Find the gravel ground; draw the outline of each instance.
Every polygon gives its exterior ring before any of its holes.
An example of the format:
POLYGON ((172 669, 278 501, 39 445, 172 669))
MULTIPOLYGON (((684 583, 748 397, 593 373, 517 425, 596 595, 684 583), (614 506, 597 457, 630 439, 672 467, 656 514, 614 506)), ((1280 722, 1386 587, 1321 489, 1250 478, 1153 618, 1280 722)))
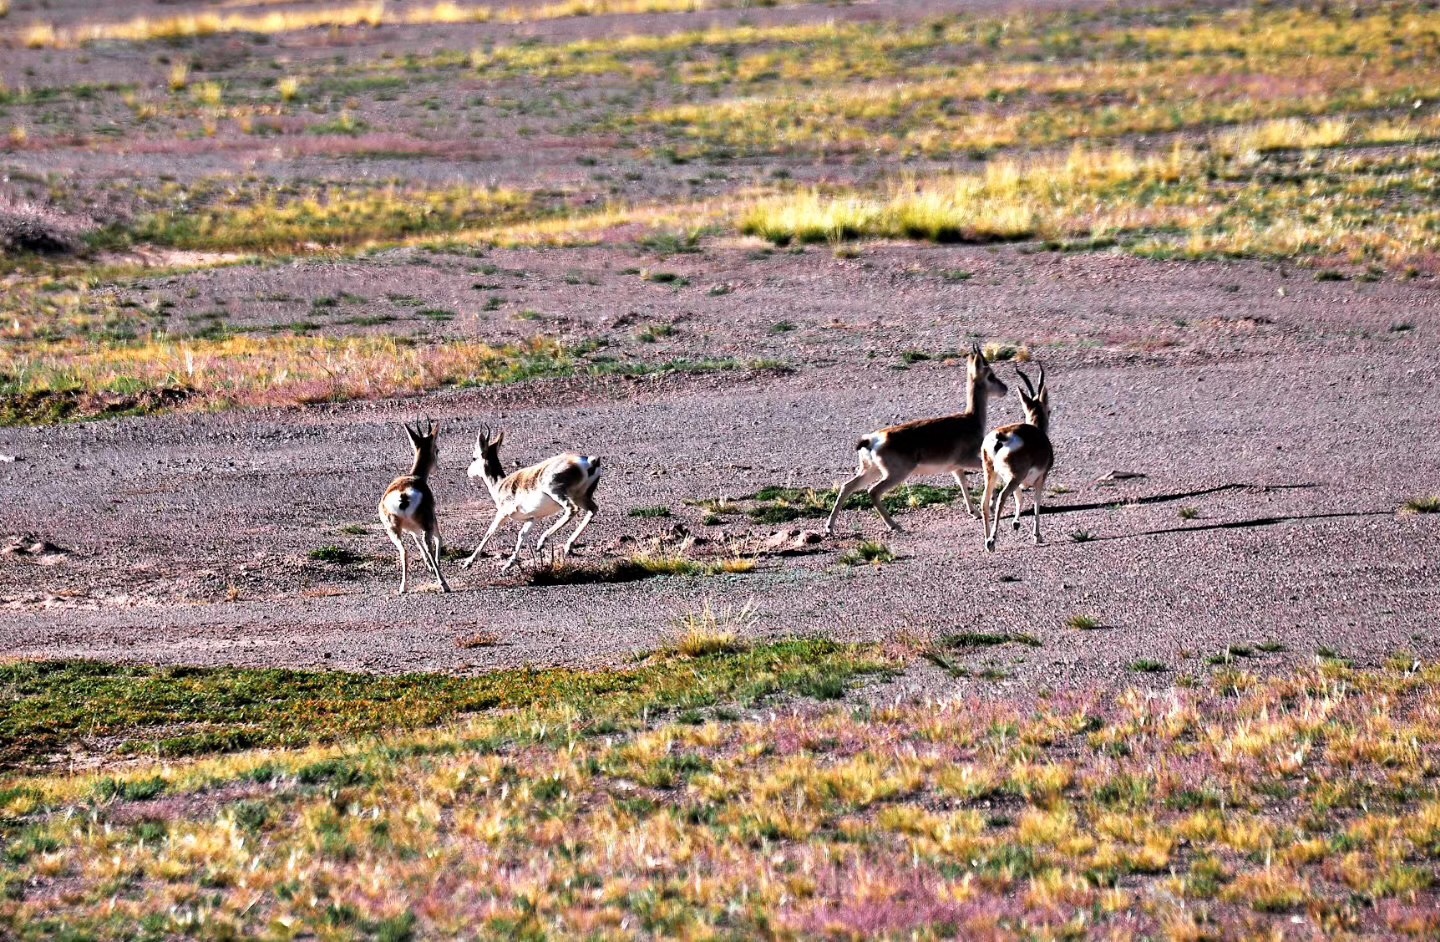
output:
MULTIPOLYGON (((847 639, 910 639, 955 632, 1026 633, 1040 643, 999 645, 956 656, 974 677, 920 671, 917 681, 994 691, 1133 682, 1164 684, 1212 669, 1205 661, 1231 645, 1284 646, 1240 661, 1256 669, 1279 669, 1327 650, 1369 664, 1401 650, 1434 658, 1440 595, 1440 515, 1397 515, 1405 500, 1440 493, 1440 370, 1434 361, 1437 298, 1429 281, 1329 282, 1259 264, 1161 264, 1106 255, 1064 256, 995 249, 870 245, 853 261, 820 250, 760 257, 741 245, 664 262, 696 283, 680 291, 621 274, 632 259, 609 250, 492 253, 493 263, 525 272, 506 292, 514 307, 535 303, 563 338, 615 337, 618 352, 778 361, 790 368, 547 381, 494 389, 453 390, 410 400, 293 410, 172 415, 50 428, 0 430, 0 468, 0 655, 205 664, 284 665, 388 672, 614 662, 665 642, 680 615, 705 605, 754 611, 750 634, 821 633, 847 639), (903 367, 904 352, 963 348, 971 335, 1026 344, 1050 373, 1058 460, 1040 548, 1003 527, 996 554, 984 554, 979 524, 951 506, 903 514, 904 535, 887 536, 874 513, 846 512, 839 537, 790 556, 760 551, 754 573, 538 587, 499 573, 496 556, 465 572, 447 563, 454 594, 397 597, 394 556, 373 515, 378 493, 409 461, 399 423, 423 409, 445 426, 437 485, 447 543, 469 551, 490 520, 489 498, 464 479, 471 437, 481 421, 506 427, 506 463, 536 460, 564 447, 604 456, 600 514, 580 548, 585 565, 695 536, 694 553, 755 553, 779 530, 823 527, 823 520, 765 527, 735 515, 716 528, 688 501, 747 495, 767 485, 830 487, 849 474, 855 437, 881 424, 955 408, 964 371, 936 358, 903 367), (885 540, 899 557, 890 565, 847 567, 839 559, 862 535, 885 540), (317 563, 308 552, 332 544, 358 553, 356 565, 317 563), (656 346, 633 340, 637 324, 676 325, 656 346), (628 517, 630 508, 668 506, 667 519, 628 517), (483 629, 500 643, 468 648, 459 642, 483 629), (1165 672, 1135 673, 1140 659, 1164 664, 1165 672), (1077 614, 1095 619, 1093 631, 1069 626, 1077 614), (580 268, 595 285, 559 277, 580 268), (1103 482, 1115 470, 1143 476, 1103 482)), ((503 338, 536 326, 483 315, 461 295, 462 259, 414 265, 403 252, 358 262, 227 269, 179 278, 199 299, 292 288, 319 296, 338 278, 373 296, 421 282, 442 299, 450 277, 464 317, 435 330, 503 338)), ((1019 415, 1014 396, 995 404, 993 425, 1019 415)))

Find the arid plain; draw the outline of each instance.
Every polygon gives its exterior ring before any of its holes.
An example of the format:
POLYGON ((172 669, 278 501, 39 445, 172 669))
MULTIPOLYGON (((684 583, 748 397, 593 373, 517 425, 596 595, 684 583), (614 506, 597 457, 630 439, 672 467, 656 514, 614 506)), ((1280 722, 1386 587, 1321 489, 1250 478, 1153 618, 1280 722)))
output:
POLYGON ((180 933, 432 937, 476 926, 494 936, 1213 937, 1417 934, 1434 932, 1440 528, 1440 210, 1436 209, 1440 15, 1424 4, 623 2, 93 4, 0 2, 0 653, 12 719, 0 722, 5 873, 0 932, 180 933), (1047 370, 1055 451, 1037 547, 1005 521, 992 555, 949 478, 916 480, 893 495, 900 535, 858 504, 824 537, 825 516, 865 431, 964 406, 965 350, 981 342, 1013 392, 990 404, 992 425, 1020 419, 1015 368, 1047 370), (514 526, 462 571, 494 508, 465 470, 480 426, 502 428, 510 468, 566 449, 601 456, 600 513, 566 564, 534 557, 501 574, 514 526), (406 597, 374 503, 411 457, 401 424, 424 414, 442 426, 436 493, 452 594, 437 593, 415 558, 406 597), (107 839, 65 822, 77 809, 121 833, 169 822, 103 875, 84 860, 107 839), (443 779, 441 810, 400 821, 412 790, 443 779), (394 802, 390 838, 363 833, 354 809, 394 802), (465 800, 510 802, 507 822, 462 820, 465 800), (422 890, 446 865, 486 890, 422 890), (373 889, 358 858, 410 888, 392 897, 373 889), (520 860, 533 841, 567 847, 561 864, 520 860), (308 901, 285 886, 301 878, 329 888, 308 901), (403 853, 435 840, 447 865, 403 853), (489 871, 484 842, 512 863, 489 871))

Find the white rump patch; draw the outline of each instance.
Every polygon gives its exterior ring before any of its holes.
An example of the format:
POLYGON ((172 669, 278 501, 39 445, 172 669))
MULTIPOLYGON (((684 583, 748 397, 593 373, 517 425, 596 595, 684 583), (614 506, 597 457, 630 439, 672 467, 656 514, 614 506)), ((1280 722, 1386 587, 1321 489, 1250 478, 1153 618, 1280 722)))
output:
POLYGON ((401 517, 412 517, 420 502, 421 494, 412 487, 390 493, 386 498, 385 503, 387 511, 394 516, 401 517), (403 510, 400 506, 403 499, 405 506, 403 510))

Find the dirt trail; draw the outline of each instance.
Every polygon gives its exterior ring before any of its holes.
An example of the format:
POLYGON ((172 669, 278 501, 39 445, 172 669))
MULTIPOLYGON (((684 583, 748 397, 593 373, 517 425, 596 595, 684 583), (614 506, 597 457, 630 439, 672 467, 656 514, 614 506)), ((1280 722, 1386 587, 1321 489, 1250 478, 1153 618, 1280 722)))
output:
MULTIPOLYGON (((524 290, 551 312, 570 312, 566 337, 630 335, 632 320, 681 324, 656 355, 777 359, 794 369, 550 381, 489 390, 455 390, 416 400, 283 411, 169 416, 0 433, 0 501, 0 538, 36 537, 61 553, 0 555, 0 655, 34 657, 82 656, 143 661, 318 666, 379 671, 486 669, 504 665, 609 663, 664 642, 678 615, 704 604, 755 607, 755 631, 872 639, 961 631, 1032 634, 1040 646, 1004 645, 958 655, 983 690, 1132 679, 1135 660, 1163 663, 1162 679, 1206 669, 1205 659, 1233 644, 1285 646, 1243 662, 1272 668, 1326 649, 1366 662, 1403 649, 1435 657, 1434 613, 1440 610, 1440 515, 1396 516, 1403 501, 1440 491, 1440 379, 1434 359, 1435 294, 1413 283, 1319 283, 1252 265, 1166 265, 1107 257, 1023 256, 1011 251, 875 246, 858 266, 819 252, 754 260, 730 250, 677 263, 737 287, 727 295, 641 289, 602 253, 506 254, 498 262, 529 266, 524 290), (573 446, 605 456, 601 515, 587 533, 582 560, 626 556, 681 524, 705 552, 750 551, 778 530, 822 527, 819 519, 767 526, 735 514, 713 527, 686 501, 747 495, 769 485, 828 488, 848 474, 855 435, 895 419, 937 412, 954 404, 962 371, 933 359, 904 364, 904 350, 939 350, 970 334, 1025 341, 1050 369, 1058 462, 1040 548, 1003 528, 997 554, 984 554, 978 525, 953 506, 903 514, 906 535, 885 536, 874 513, 846 512, 841 537, 804 556, 761 556, 753 574, 658 578, 619 584, 530 587, 496 574, 496 558, 467 573, 448 563, 455 594, 394 597, 395 562, 372 514, 377 493, 408 460, 398 423, 422 407, 447 426, 437 483, 448 544, 468 551, 489 522, 489 500, 463 479, 471 433, 481 420, 505 425, 509 465, 573 446), (881 567, 841 565, 858 532, 887 541, 899 559, 881 567), (355 566, 313 561, 307 553, 332 544, 360 554, 355 566), (597 271, 597 285, 573 285, 545 273, 547 265, 597 271), (499 646, 465 649, 456 642, 482 628, 499 634, 499 646), (671 518, 628 517, 632 508, 667 506, 671 518), (976 274, 959 286, 934 274, 961 267, 976 274), (1067 627, 1076 614, 1095 618, 1098 630, 1067 627), (1145 476, 1098 483, 1112 469, 1145 476)), ((306 267, 193 275, 207 292, 282 277, 306 284, 306 267)), ((381 259, 368 272, 376 290, 420 276, 381 259)), ((1019 412, 1013 396, 996 406, 996 423, 1019 412)), ((443 285, 443 263, 424 270, 443 285)))

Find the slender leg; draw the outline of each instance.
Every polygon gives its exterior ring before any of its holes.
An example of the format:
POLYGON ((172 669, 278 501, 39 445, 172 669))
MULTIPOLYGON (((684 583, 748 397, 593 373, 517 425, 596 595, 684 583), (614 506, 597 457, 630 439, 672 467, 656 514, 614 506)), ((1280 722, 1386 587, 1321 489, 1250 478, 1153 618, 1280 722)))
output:
POLYGON ((505 518, 501 512, 497 511, 496 515, 490 527, 478 545, 474 552, 461 563, 461 568, 468 569, 479 555, 485 546, 498 530, 503 523, 505 518))
MULTIPOLYGON (((1023 499, 1023 490, 1017 489, 1014 494, 1014 498, 1015 506, 1013 520, 1013 529, 1017 531, 1020 530, 1023 499)), ((1035 504, 1034 499, 1035 495, 1032 492, 1032 508, 1035 504)))
POLYGON ((834 536, 834 527, 838 514, 848 498, 857 490, 872 479, 874 469, 867 467, 862 469, 853 477, 845 482, 841 487, 834 507, 827 521, 827 534, 834 536))
POLYGON ((987 550, 993 551, 996 534, 998 528, 1000 513, 1004 506, 1006 500, 1010 498, 1019 487, 1019 479, 1011 479, 1001 490, 996 502, 995 515, 991 523, 987 538, 987 550))
POLYGON ((968 485, 968 472, 960 470, 954 470, 952 474, 961 491, 967 513, 970 517, 975 518, 979 516, 973 506, 968 485))
POLYGON ((873 505, 891 531, 898 533, 904 533, 903 529, 894 521, 884 507, 881 498, 891 490, 903 483, 903 478, 882 472, 882 478, 868 489, 868 493, 873 505))
POLYGON ((396 531, 387 528, 387 534, 395 545, 399 553, 401 576, 401 583, 397 595, 405 595, 408 569, 407 549, 402 537, 396 531))
POLYGON ((544 531, 538 540, 536 546, 537 554, 543 549, 546 543, 553 534, 567 524, 573 517, 576 509, 573 503, 564 503, 565 510, 559 521, 544 531))
POLYGON ((451 590, 440 569, 440 559, 442 548, 442 542, 437 529, 430 534, 430 553, 433 564, 434 573, 442 592, 449 593, 451 590))
POLYGON ((562 557, 568 557, 576 541, 594 517, 597 511, 594 509, 588 509, 580 523, 564 545, 562 557))
POLYGON ((993 552, 994 547, 994 540, 991 534, 991 521, 993 506, 992 502, 997 481, 997 476, 994 468, 987 457, 984 465, 985 481, 985 490, 981 499, 982 521, 986 551, 993 552))
POLYGON ((501 572, 509 571, 517 562, 523 546, 526 537, 534 524, 534 520, 528 520, 522 525, 513 554, 502 568, 501 572))
POLYGON ((1034 487, 1032 493, 1032 542, 1036 545, 1041 545, 1043 541, 1040 535, 1040 499, 1046 482, 1042 477, 1034 487))
POLYGON ((432 565, 428 549, 423 535, 418 533, 413 533, 410 535, 421 555, 423 564, 427 573, 434 575, 435 571, 432 565))

